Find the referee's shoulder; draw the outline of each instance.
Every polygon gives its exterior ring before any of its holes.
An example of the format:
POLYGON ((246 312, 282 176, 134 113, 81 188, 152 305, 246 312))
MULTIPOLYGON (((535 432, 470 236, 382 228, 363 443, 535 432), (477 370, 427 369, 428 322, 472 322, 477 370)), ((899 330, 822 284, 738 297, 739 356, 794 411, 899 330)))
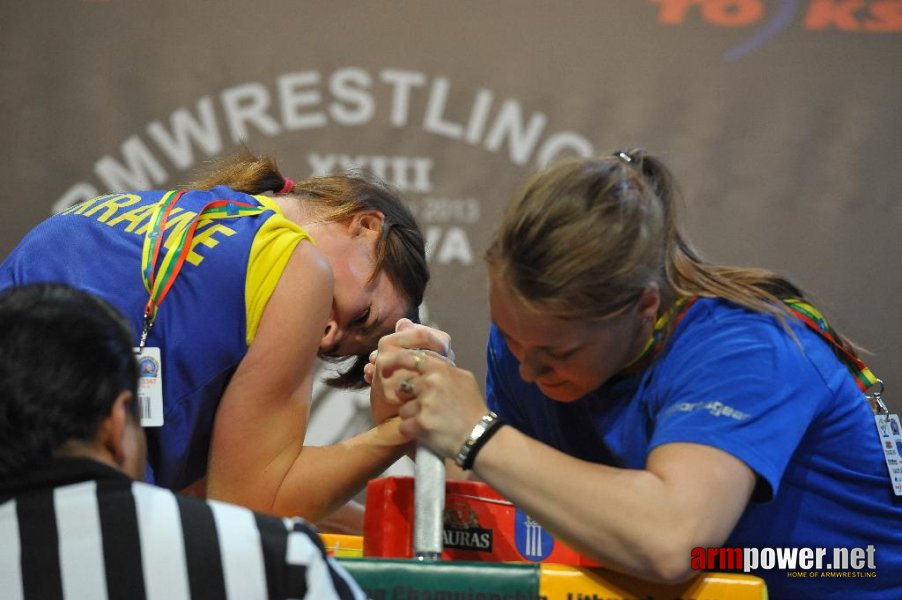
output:
POLYGON ((141 482, 132 482, 132 494, 146 496, 147 504, 176 505, 187 550, 189 542, 199 549, 206 548, 210 551, 194 552, 195 559, 202 562, 187 565, 188 569, 199 568, 221 571, 226 585, 233 575, 245 581, 256 577, 268 590, 268 598, 308 598, 308 592, 315 590, 329 598, 354 599, 367 597, 346 571, 329 556, 315 526, 301 518, 284 518, 253 511, 245 507, 220 501, 179 495, 171 491, 141 482))

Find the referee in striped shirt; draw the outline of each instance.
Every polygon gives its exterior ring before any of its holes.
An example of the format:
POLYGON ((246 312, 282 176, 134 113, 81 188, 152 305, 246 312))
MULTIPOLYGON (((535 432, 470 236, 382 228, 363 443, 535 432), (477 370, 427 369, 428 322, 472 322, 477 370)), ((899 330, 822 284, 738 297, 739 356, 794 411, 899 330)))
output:
POLYGON ((138 376, 128 324, 107 304, 86 293, 55 284, 37 284, 0 292, 0 599, 139 600, 305 598, 315 599, 366 598, 355 582, 326 552, 317 534, 303 520, 275 518, 232 505, 183 497, 142 482, 146 448, 135 402, 138 376))

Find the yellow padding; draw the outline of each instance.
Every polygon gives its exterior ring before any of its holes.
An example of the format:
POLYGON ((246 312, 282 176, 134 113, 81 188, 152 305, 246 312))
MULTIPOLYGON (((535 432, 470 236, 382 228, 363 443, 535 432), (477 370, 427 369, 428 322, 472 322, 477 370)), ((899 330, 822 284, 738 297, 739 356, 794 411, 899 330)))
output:
POLYGON ((765 582, 760 578, 749 575, 718 573, 701 573, 691 580, 679 585, 667 585, 650 583, 605 569, 578 567, 542 563, 540 567, 540 597, 546 600, 571 600, 582 597, 586 598, 601 597, 607 600, 634 600, 638 598, 652 600, 671 600, 679 598, 690 598, 694 600, 767 600, 768 596, 765 582))
POLYGON ((320 535, 329 554, 338 557, 363 557, 363 536, 341 534, 321 533, 320 535))

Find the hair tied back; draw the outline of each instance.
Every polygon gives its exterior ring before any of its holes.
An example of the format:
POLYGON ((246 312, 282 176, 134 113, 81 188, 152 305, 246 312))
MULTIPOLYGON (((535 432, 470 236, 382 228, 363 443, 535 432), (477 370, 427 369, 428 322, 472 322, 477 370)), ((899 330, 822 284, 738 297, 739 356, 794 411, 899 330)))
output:
POLYGON ((295 183, 293 179, 285 177, 283 186, 277 193, 279 196, 287 194, 293 191, 295 183))

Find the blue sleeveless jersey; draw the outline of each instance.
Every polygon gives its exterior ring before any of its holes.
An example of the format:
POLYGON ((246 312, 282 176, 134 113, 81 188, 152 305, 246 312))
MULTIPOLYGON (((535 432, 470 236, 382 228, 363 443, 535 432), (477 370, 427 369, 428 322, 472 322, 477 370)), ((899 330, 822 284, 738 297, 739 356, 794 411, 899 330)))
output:
MULTIPOLYGON (((177 491, 205 476, 212 428, 219 401, 234 371, 247 352, 246 283, 251 248, 259 231, 277 212, 269 202, 269 208, 258 215, 199 222, 187 260, 160 308, 146 345, 161 348, 164 412, 164 426, 145 428, 148 441, 148 481, 177 491)), ((117 307, 132 324, 137 345, 148 295, 141 278, 141 256, 143 241, 154 205, 164 196, 163 190, 101 196, 49 218, 30 232, 0 266, 0 288, 37 282, 67 283, 97 295, 117 307)), ((167 236, 213 200, 228 199, 262 207, 262 199, 218 186, 209 191, 190 191, 182 196, 170 214, 167 236)))

